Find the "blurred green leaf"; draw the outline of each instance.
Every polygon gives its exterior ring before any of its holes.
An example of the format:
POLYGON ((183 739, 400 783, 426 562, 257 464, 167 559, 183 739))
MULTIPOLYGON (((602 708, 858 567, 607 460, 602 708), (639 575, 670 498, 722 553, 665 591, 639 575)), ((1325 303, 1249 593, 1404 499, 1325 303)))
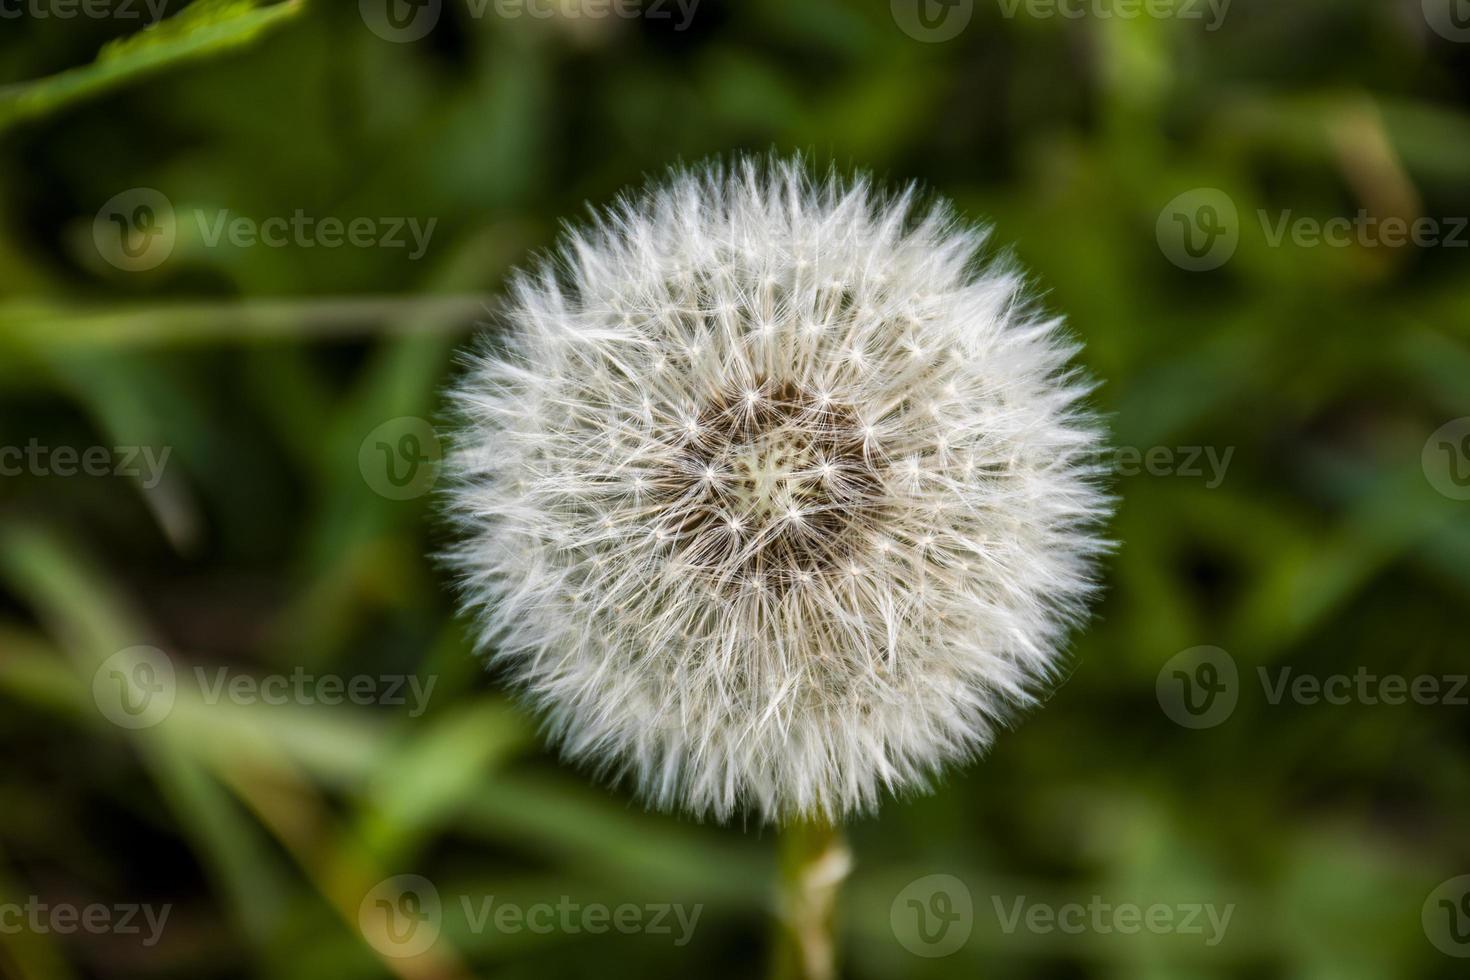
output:
POLYGON ((262 0, 197 0, 175 16, 104 46, 92 64, 38 80, 0 88, 0 131, 22 120, 40 117, 143 76, 189 60, 200 59, 251 43, 267 31, 302 13, 306 0, 289 0, 264 7, 262 0))

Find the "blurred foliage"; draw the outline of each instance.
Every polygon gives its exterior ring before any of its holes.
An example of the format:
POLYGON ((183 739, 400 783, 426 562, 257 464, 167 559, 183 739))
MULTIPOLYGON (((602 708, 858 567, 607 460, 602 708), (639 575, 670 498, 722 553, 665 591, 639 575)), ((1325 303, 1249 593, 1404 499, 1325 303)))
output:
MULTIPOLYGON (((259 0, 198 0, 177 15, 152 25, 148 29, 105 44, 94 63, 79 69, 70 69, 46 79, 16 84, 0 91, 0 128, 20 119, 52 113, 69 103, 123 84, 147 72, 162 69, 184 59, 204 57, 236 45, 247 44, 270 25, 302 11, 298 0, 259 9, 259 0)), ((97 7, 110 11, 140 11, 138 4, 97 7)))
POLYGON ((895 180, 917 178, 996 228, 1079 335, 1119 446, 1234 449, 1223 480, 1143 473, 1119 478, 1115 555, 1097 621, 1075 640, 1075 670, 985 761, 851 829, 858 861, 844 907, 846 972, 855 977, 1393 978, 1465 975, 1425 939, 1420 906, 1438 883, 1470 870, 1470 758, 1464 707, 1269 703, 1253 680, 1259 666, 1313 674, 1465 674, 1470 506, 1435 492, 1420 463, 1428 434, 1470 411, 1470 269, 1465 248, 1274 246, 1255 215, 1450 217, 1470 214, 1470 48, 1430 30, 1418 0, 1236 0, 1218 31, 1187 18, 1039 17, 980 0, 960 37, 927 44, 902 31, 885 2, 701 0, 692 19, 508 18, 451 0, 428 37, 395 44, 368 30, 357 3, 197 1, 144 31, 136 18, 34 16, 47 0, 26 0, 0 40, 0 446, 168 446, 164 479, 0 477, 0 902, 174 902, 164 941, 146 950, 133 937, 0 932, 0 970, 17 977, 748 976, 763 966, 773 848, 768 829, 695 825, 643 810, 550 758, 495 676, 481 672, 431 554, 445 540, 428 496, 399 502, 372 491, 357 459, 368 434, 395 417, 435 418, 454 358, 512 265, 553 240, 559 223, 676 160, 771 147, 895 180), (359 901, 380 878, 425 874, 444 894, 535 901, 703 903, 705 911, 687 948, 657 936, 475 933, 451 915, 430 958, 380 957, 357 930, 359 901), (292 672, 435 677, 430 709, 207 704, 186 684, 165 724, 133 732, 111 725, 93 703, 92 680, 103 660, 142 643, 166 649, 176 662, 258 675, 292 672), (991 899, 1236 904, 1225 940, 1001 930, 991 899), (434 220, 429 249, 234 246, 190 215, 434 220), (895 941, 889 906, 909 881, 935 872, 960 876, 976 898, 975 935, 954 957, 920 960, 895 941), (1227 723, 1196 732, 1173 725, 1154 698, 1161 665, 1203 643, 1229 650, 1247 682, 1227 723), (1161 208, 1193 187, 1221 188, 1241 213, 1239 251, 1219 270, 1192 274, 1171 264, 1155 237, 1161 208), (118 269, 93 238, 99 208, 134 187, 161 192, 175 209, 173 253, 152 270, 118 269))

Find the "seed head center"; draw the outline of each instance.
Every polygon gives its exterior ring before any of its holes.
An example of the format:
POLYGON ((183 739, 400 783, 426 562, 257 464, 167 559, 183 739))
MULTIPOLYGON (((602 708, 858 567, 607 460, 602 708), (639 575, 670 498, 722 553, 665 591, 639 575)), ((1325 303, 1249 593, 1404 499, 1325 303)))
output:
POLYGON ((784 589, 807 582, 849 558, 861 543, 860 527, 879 514, 883 477, 869 453, 857 414, 825 394, 821 396, 794 382, 765 382, 726 391, 711 399, 700 413, 696 435, 680 434, 679 465, 658 483, 666 488, 664 525, 675 530, 669 537, 678 554, 680 567, 702 572, 722 583, 739 587, 754 581, 761 588, 784 589))
POLYGON ((809 477, 813 468, 815 454, 809 441, 793 429, 783 428, 774 432, 759 435, 749 444, 734 448, 732 499, 739 510, 750 515, 757 524, 766 525, 775 520, 784 520, 812 494, 809 477))

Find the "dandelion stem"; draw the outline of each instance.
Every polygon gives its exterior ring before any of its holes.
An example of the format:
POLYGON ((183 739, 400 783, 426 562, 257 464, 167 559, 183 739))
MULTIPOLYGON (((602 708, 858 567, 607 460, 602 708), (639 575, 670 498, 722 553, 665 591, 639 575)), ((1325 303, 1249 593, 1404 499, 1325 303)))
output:
POLYGON ((777 980, 834 980, 837 974, 836 922, 838 892, 851 867, 851 855, 841 830, 824 817, 797 821, 781 831, 777 909, 779 932, 771 974, 777 980))

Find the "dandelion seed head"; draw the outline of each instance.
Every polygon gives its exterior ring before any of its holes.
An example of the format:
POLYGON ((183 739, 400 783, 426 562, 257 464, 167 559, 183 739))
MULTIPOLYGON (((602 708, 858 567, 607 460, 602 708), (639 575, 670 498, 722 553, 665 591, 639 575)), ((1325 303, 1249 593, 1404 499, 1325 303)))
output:
POLYGON ((460 536, 447 555, 484 648, 548 720, 550 734, 567 755, 631 782, 651 804, 725 818, 741 811, 774 820, 872 810, 886 794, 920 791, 948 766, 973 758, 1056 675, 1068 631, 1086 612, 1107 504, 1085 463, 1102 433, 1081 403, 1088 386, 1069 362, 1075 345, 1027 299, 1013 267, 980 259, 985 234, 960 224, 943 204, 921 209, 912 190, 885 197, 865 180, 813 179, 800 163, 740 161, 730 166, 672 173, 571 233, 552 260, 514 279, 501 333, 472 356, 453 398, 459 418, 446 506, 460 536))

